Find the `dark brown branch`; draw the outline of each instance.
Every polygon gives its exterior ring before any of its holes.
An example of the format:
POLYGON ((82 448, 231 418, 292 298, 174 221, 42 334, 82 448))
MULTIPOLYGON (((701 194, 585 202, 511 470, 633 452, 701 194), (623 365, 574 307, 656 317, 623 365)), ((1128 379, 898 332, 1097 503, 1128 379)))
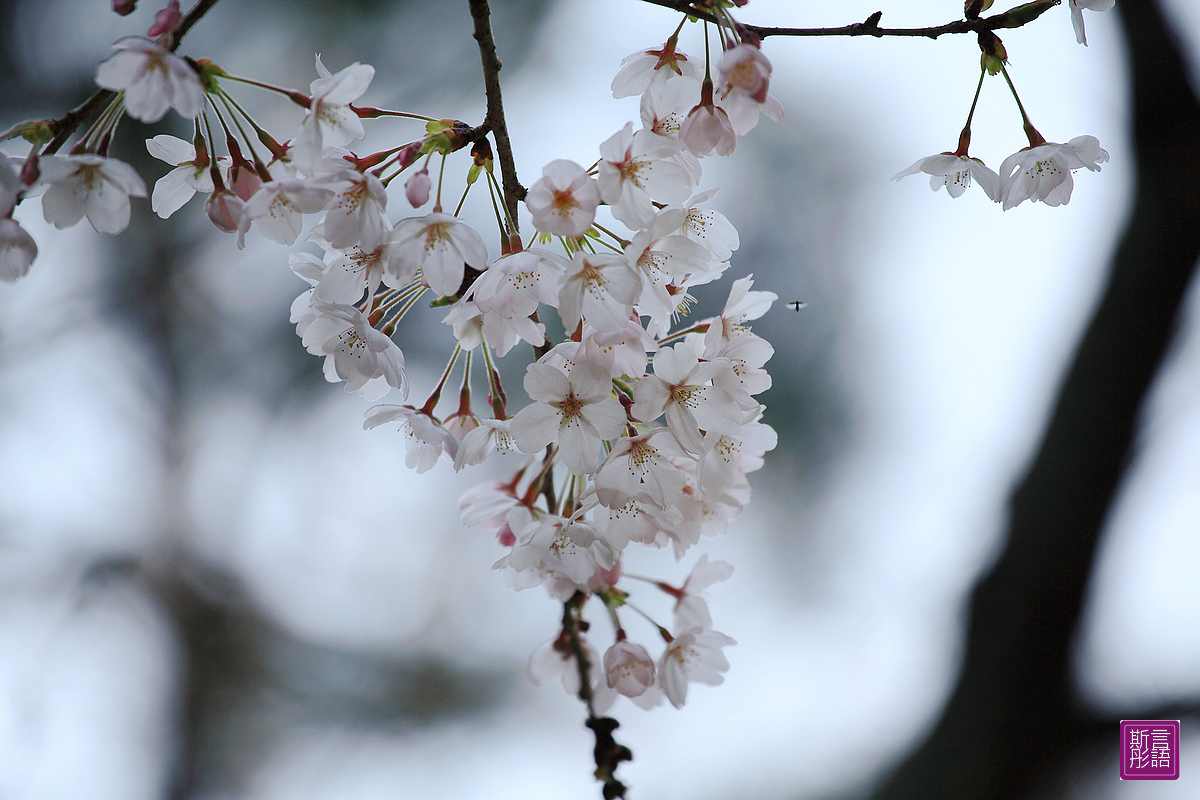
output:
MULTIPOLYGON (((804 28, 759 26, 746 24, 741 27, 761 38, 772 36, 814 37, 825 36, 920 37, 934 39, 946 34, 962 34, 1021 27, 1031 21, 1050 8, 1060 4, 1061 0, 1042 0, 1042 2, 1027 3, 1005 12, 982 19, 958 20, 940 26, 919 28, 881 28, 878 24, 883 12, 875 12, 866 21, 833 28, 804 28)), ((709 12, 697 9, 688 0, 641 0, 647 3, 675 10, 706 21, 717 23, 722 21, 709 12)))
MULTIPOLYGON (((52 155, 57 153, 79 126, 91 117, 111 99, 115 93, 106 89, 101 89, 92 94, 88 99, 59 119, 51 121, 50 126, 54 133, 53 138, 43 151, 41 155, 52 155)), ((182 38, 219 0, 200 0, 183 18, 173 36, 168 48, 172 52, 176 50, 182 38)))
POLYGON ((596 717, 590 680, 591 664, 581 636, 588 626, 581 616, 582 607, 588 598, 587 594, 577 591, 564 605, 562 636, 570 654, 575 660, 580 680, 579 699, 586 705, 588 716, 585 725, 595 733, 594 757, 596 765, 595 777, 603 783, 602 794, 604 800, 624 798, 627 787, 614 775, 621 762, 632 760, 633 756, 629 748, 616 742, 611 733, 620 725, 612 717, 596 717))
POLYGON ((497 151, 501 169, 504 200, 511 222, 510 237, 520 236, 517 218, 517 204, 524 196, 526 191, 518 179, 504 114, 499 74, 502 65, 497 55, 490 23, 490 10, 487 0, 469 0, 474 26, 474 37, 479 47, 484 75, 487 110, 484 125, 491 129, 496 141, 497 151))

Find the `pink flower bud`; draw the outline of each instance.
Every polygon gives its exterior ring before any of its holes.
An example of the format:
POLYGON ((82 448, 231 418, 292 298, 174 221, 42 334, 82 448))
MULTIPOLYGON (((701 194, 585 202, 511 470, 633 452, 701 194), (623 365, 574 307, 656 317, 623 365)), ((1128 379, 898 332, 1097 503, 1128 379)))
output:
POLYGON ((418 208, 428 202, 432 186, 430 177, 427 169, 423 169, 410 177, 405 184, 405 192, 407 200, 414 208, 418 208))
POLYGON ((610 569, 606 569, 597 564, 594 574, 588 583, 588 588, 597 593, 601 593, 616 585, 621 576, 621 563, 619 558, 610 569))
POLYGON ((400 152, 398 158, 398 163, 401 168, 406 168, 414 163, 420 155, 423 143, 422 141, 418 140, 404 147, 400 152))
POLYGON ((244 216, 243 212, 244 204, 240 198, 229 190, 217 190, 210 196, 205 205, 205 210, 210 220, 218 230, 227 233, 233 233, 237 232, 244 216))
POLYGON ((113 0, 112 4, 112 8, 115 13, 124 16, 133 12, 136 7, 137 0, 113 0))
POLYGON ((259 175, 253 169, 235 166, 231 172, 231 190, 243 201, 247 200, 257 192, 263 182, 259 175))
POLYGON ((157 12, 155 17, 155 21, 148 33, 148 37, 157 37, 169 32, 175 31, 180 25, 182 18, 179 0, 170 0, 167 7, 157 12))
POLYGON ((19 176, 21 183, 27 186, 31 186, 36 183, 40 176, 39 160, 39 156, 36 150, 25 161, 22 165, 20 171, 19 176))

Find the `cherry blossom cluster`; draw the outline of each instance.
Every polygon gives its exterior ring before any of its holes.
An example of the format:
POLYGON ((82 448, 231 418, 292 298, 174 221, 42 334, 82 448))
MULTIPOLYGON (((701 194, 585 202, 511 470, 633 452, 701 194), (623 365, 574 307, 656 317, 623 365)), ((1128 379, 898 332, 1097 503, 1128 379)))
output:
MULTIPOLYGON (((647 707, 666 700, 681 707, 690 682, 719 683, 728 664, 721 650, 734 640, 714 630, 700 591, 729 574, 729 564, 701 562, 682 586, 622 575, 622 554, 632 544, 671 549, 679 559, 705 535, 721 534, 750 498, 749 475, 777 441, 755 397, 772 384, 764 366, 774 350, 746 324, 766 313, 776 295, 753 290, 750 276, 734 282, 722 312, 715 318, 677 325, 694 302, 688 290, 721 278, 738 243, 737 232, 721 213, 703 206, 715 192, 699 190, 703 156, 732 150, 763 112, 778 119, 782 108, 767 91, 771 66, 755 43, 726 40, 724 54, 712 64, 678 51, 678 31, 664 45, 628 56, 613 82, 614 96, 641 95, 641 128, 630 122, 599 145, 599 157, 589 169, 567 159, 547 163, 524 199, 542 245, 558 238, 558 250, 525 246, 504 217, 497 220, 507 242, 501 257, 491 260, 480 234, 436 203, 433 212, 388 224, 381 175, 355 170, 353 157, 324 140, 330 120, 355 119, 340 111, 353 97, 333 96, 326 87, 351 84, 349 69, 313 84, 313 104, 294 146, 302 154, 291 161, 305 176, 274 189, 290 199, 267 220, 299 215, 307 202, 326 214, 310 236, 325 254, 294 253, 291 267, 312 286, 293 305, 293 319, 308 351, 324 357, 326 377, 373 399, 393 389, 408 395, 403 355, 390 336, 399 320, 425 292, 435 296, 456 344, 445 373, 424 404, 382 404, 368 410, 364 427, 392 426, 403 433, 407 465, 420 473, 447 459, 457 469, 482 463, 494 451, 525 454, 512 479, 482 485, 462 498, 463 521, 492 532, 506 551, 495 566, 516 590, 539 585, 563 603, 577 595, 600 597, 614 624, 614 644, 580 665, 572 648, 592 646, 564 632, 535 654, 529 671, 536 682, 563 675, 567 689, 577 691, 581 673, 590 675, 593 710, 600 713, 622 694, 647 707), (664 644, 658 659, 628 637, 619 616, 633 591, 628 580, 655 586, 676 601, 674 625, 652 624, 664 644), (522 382, 528 401, 513 414, 493 360, 508 355, 522 341, 535 351, 522 382), (457 408, 445 417, 436 412, 443 389, 459 358, 465 363, 457 408), (482 359, 489 391, 486 414, 474 406, 470 368, 482 359), (595 220, 601 206, 630 232, 622 236, 595 220), (547 340, 546 314, 561 322, 563 341, 547 340)), ((425 167, 406 182, 406 198, 417 208, 428 201, 432 185, 425 167)), ((437 121, 416 153, 434 153, 437 137, 459 129, 437 121)), ((267 233, 254 208, 267 183, 246 204, 247 214, 267 233)), ((490 167, 488 155, 477 147, 473 169, 490 167)), ((299 221, 286 228, 288 244, 299 232, 299 221)))
MULTIPOLYGON (((729 665, 721 651, 734 640, 714 630, 701 592, 733 568, 702 559, 682 585, 623 573, 623 555, 631 545, 670 550, 678 560, 703 538, 722 533, 750 499, 749 477, 777 442, 756 397, 772 385, 765 367, 774 349, 748 326, 768 310, 776 294, 754 290, 751 276, 732 282, 723 310, 715 317, 693 320, 693 288, 722 279, 740 239, 723 214, 706 206, 716 191, 702 189, 703 157, 730 154, 763 114, 779 120, 783 108, 768 92, 772 68, 757 39, 735 24, 704 25, 703 56, 678 49, 685 19, 666 41, 625 58, 612 83, 614 97, 640 96, 640 117, 602 141, 590 167, 566 159, 549 162, 523 199, 537 235, 525 241, 497 180, 487 127, 356 105, 375 77, 372 66, 356 63, 332 73, 317 56, 315 77, 305 93, 230 74, 210 61, 182 58, 170 47, 181 16, 176 2, 159 14, 149 36, 122 38, 95 77, 114 97, 67 156, 34 150, 23 165, 0 164, 3 211, 40 190, 45 218, 61 229, 87 219, 98 232, 117 233, 130 223, 130 197, 146 197, 146 186, 131 167, 106 155, 122 116, 155 123, 172 110, 194 122, 191 142, 161 134, 145 142, 150 153, 171 166, 149 193, 152 210, 165 219, 200 194, 209 220, 242 247, 252 230, 286 247, 305 237, 311 247, 290 254, 290 268, 309 285, 290 312, 304 348, 322 359, 326 378, 373 401, 393 392, 400 401, 369 408, 363 427, 391 426, 402 431, 407 465, 421 473, 446 460, 456 469, 483 463, 494 452, 519 454, 521 463, 509 480, 484 484, 462 499, 463 520, 495 535, 503 552, 495 567, 516 590, 541 585, 556 600, 599 597, 613 624, 613 642, 601 656, 575 657, 593 647, 576 631, 563 633, 572 646, 539 649, 530 670, 536 681, 558 674, 591 675, 589 711, 602 711, 622 694, 645 706, 684 703, 689 682, 719 683, 729 665), (443 375, 422 404, 413 404, 396 326, 422 298, 443 311, 450 356, 443 375), (261 127, 230 90, 237 85, 280 94, 305 110, 293 135, 279 139, 261 127), (661 643, 656 659, 623 628, 637 587, 674 601, 673 621, 647 628, 661 643), (364 120, 382 117, 421 121, 425 129, 412 140, 361 157, 350 149, 365 138, 364 120), (458 217, 468 193, 479 182, 491 194, 503 248, 494 258, 481 234, 458 217), (521 345, 534 356, 524 375, 524 399, 506 395, 496 363, 521 345), (447 156, 469 148, 465 185, 453 213, 443 207, 447 156), (416 213, 391 221, 388 185, 404 174, 404 198, 416 213), (459 401, 442 410, 442 390, 461 366, 459 401), (488 387, 481 405, 475 381, 488 387), (721 55, 708 56, 714 38, 721 55), (429 171, 439 158, 436 184, 429 171)), ((24 274, 37 251, 30 237, 5 214, 5 278, 24 274)))
MULTIPOLYGON (((1006 211, 1028 200, 1052 206, 1066 205, 1069 201, 1074 187, 1073 171, 1083 168, 1098 172, 1109 157, 1096 137, 1087 135, 1074 138, 1064 144, 1046 140, 1032 124, 1007 71, 1007 53, 999 38, 992 33, 980 33, 979 42, 982 53, 980 80, 957 149, 925 157, 894 176, 893 181, 919 173, 929 174, 931 190, 936 191, 944 187, 951 197, 960 197, 974 181, 993 202, 1001 203, 1006 211), (1005 158, 998 173, 986 166, 982 160, 969 155, 972 120, 986 74, 1003 74, 1019 109, 1028 146, 1005 158)), ((1113 7, 1115 0, 1069 0, 1072 23, 1078 43, 1086 45, 1083 10, 1106 11, 1113 7)), ((992 0, 987 0, 975 13, 990 6, 992 0)), ((967 0, 968 14, 973 0, 967 0)))
POLYGON ((462 499, 463 521, 493 532, 509 551, 495 565, 514 589, 540 586, 564 603, 580 594, 599 597, 612 618, 616 639, 601 656, 565 630, 534 654, 529 671, 536 683, 562 676, 569 692, 578 693, 581 673, 590 675, 593 710, 601 714, 621 694, 648 708, 663 701, 682 706, 689 682, 719 683, 728 664, 721 649, 734 641, 714 629, 700 591, 729 575, 731 566, 702 559, 681 588, 638 576, 675 599, 674 626, 652 625, 665 643, 658 658, 628 637, 619 616, 633 592, 622 572, 622 554, 632 544, 671 549, 679 559, 704 536, 722 533, 751 497, 747 474, 759 468, 777 440, 756 397, 772 383, 764 367, 774 350, 746 324, 765 313, 777 296, 753 289, 750 276, 734 282, 722 312, 715 318, 677 327, 693 302, 688 289, 720 279, 739 240, 725 216, 703 206, 715 192, 698 192, 704 155, 731 151, 764 112, 778 119, 782 108, 767 91, 771 66, 755 44, 730 42, 713 65, 678 51, 678 32, 662 45, 627 57, 612 84, 615 97, 641 94, 641 129, 631 122, 599 145, 599 158, 590 170, 567 159, 548 163, 524 200, 542 240, 557 236, 562 252, 516 248, 484 268, 477 234, 443 215, 408 222, 425 248, 415 264, 423 275, 454 267, 446 287, 457 286, 467 268, 482 271, 445 316, 462 351, 504 356, 522 339, 540 353, 522 382, 530 402, 510 417, 492 373, 492 418, 475 418, 466 399, 448 421, 438 420, 431 406, 384 405, 368 412, 367 427, 391 423, 405 431, 411 467, 428 468, 440 457, 452 458, 456 467, 480 462, 494 449, 519 451, 529 457, 509 482, 483 484, 462 499), (539 313, 556 313, 566 337, 551 345, 539 313), (595 220, 600 205, 631 232, 623 237, 595 220), (574 651, 581 644, 587 654, 583 670, 574 651))

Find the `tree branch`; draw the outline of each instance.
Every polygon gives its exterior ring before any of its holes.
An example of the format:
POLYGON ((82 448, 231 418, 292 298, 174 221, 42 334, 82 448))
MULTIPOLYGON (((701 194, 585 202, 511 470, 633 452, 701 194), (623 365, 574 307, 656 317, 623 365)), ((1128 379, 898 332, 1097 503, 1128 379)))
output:
MULTIPOLYGON (((41 155, 53 155, 61 148, 80 125, 108 102, 115 95, 113 91, 101 88, 91 95, 88 99, 59 119, 50 122, 54 136, 41 155)), ((172 52, 176 50, 183 37, 219 0, 200 0, 197 4, 184 16, 167 49, 172 52)))
POLYGON ((610 717, 596 717, 590 680, 591 664, 581 636, 587 628, 587 623, 582 618, 581 611, 588 598, 588 594, 578 591, 564 603, 563 632, 571 656, 575 659, 580 681, 578 697, 585 704, 588 714, 586 725, 595 735, 594 757, 596 765, 595 777, 603 783, 602 794, 604 800, 624 798, 627 787, 614 775, 621 762, 632 760, 633 756, 629 748, 616 742, 611 733, 619 726, 618 721, 610 717))
POLYGON ((490 10, 487 0, 468 0, 474 22, 474 37, 479 46, 484 77, 487 108, 484 126, 490 128, 495 138, 502 176, 504 199, 511 221, 510 237, 519 237, 519 226, 517 220, 517 203, 524 198, 526 191, 518 179, 504 113, 499 75, 502 65, 497 55, 490 23, 490 10))
MULTIPOLYGON (((1020 27, 1032 21, 1050 8, 1060 4, 1061 0, 1042 0, 1021 5, 1002 13, 985 18, 957 20, 940 26, 919 28, 882 28, 878 25, 883 12, 876 12, 863 22, 832 28, 804 28, 759 26, 746 24, 741 27, 761 38, 772 36, 814 37, 821 36, 921 37, 934 39, 946 34, 962 34, 1020 27)), ((720 24, 722 20, 711 13, 697 8, 687 0, 641 0, 647 3, 675 10, 693 17, 720 24)))

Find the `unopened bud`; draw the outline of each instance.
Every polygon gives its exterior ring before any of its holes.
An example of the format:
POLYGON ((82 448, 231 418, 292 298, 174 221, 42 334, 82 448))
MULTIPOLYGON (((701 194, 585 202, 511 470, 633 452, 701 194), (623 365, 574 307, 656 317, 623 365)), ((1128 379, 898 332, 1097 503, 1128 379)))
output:
POLYGON ((411 176, 405 184, 405 193, 407 201, 415 208, 419 208, 429 201, 432 186, 430 177, 427 169, 422 169, 411 176))
POLYGON ((248 200, 261 186, 263 181, 260 175, 248 164, 239 165, 235 164, 231 170, 230 177, 230 188, 241 200, 248 200))
POLYGON ((36 150, 30 153, 28 158, 22 164, 19 175, 19 179, 24 186, 31 186, 35 184, 40 176, 39 156, 36 150))
POLYGON ((118 14, 124 16, 133 12, 136 8, 137 0, 113 0, 112 5, 113 11, 118 14))
POLYGON ((244 202, 229 190, 217 190, 212 193, 205 205, 205 211, 213 225, 219 230, 226 233, 234 233, 238 231, 244 214, 244 202))
POLYGON ((170 0, 167 7, 157 12, 155 16, 155 21, 148 33, 149 37, 154 38, 175 31, 179 26, 182 20, 179 0, 170 0))
POLYGON ((401 168, 406 168, 414 163, 421 154, 423 144, 423 140, 419 140, 411 143, 403 148, 398 155, 398 163, 401 168))

